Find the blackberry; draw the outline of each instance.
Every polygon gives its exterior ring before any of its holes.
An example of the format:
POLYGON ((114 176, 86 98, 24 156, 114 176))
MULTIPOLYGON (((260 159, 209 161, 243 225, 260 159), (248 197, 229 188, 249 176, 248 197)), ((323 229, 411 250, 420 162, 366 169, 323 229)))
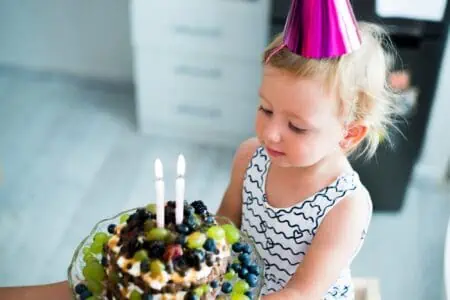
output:
POLYGON ((148 248, 147 248, 149 255, 150 258, 154 258, 159 259, 163 256, 165 251, 165 247, 164 242, 160 241, 152 241, 148 243, 148 248))

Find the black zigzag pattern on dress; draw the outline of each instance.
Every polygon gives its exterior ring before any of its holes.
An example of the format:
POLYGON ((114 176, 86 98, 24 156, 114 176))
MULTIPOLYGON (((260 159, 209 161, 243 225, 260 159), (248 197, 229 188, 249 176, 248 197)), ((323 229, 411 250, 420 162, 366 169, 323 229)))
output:
POLYGON ((279 286, 281 287, 279 288, 283 288, 283 286, 284 286, 286 282, 283 279, 279 278, 278 279, 272 274, 269 275, 273 275, 269 277, 265 275, 265 278, 266 282, 271 282, 279 286))
POLYGON ((346 179, 341 177, 333 184, 322 189, 314 195, 311 199, 307 199, 303 201, 298 205, 292 207, 288 209, 282 209, 278 210, 278 213, 290 214, 292 211, 299 210, 303 210, 306 205, 310 204, 311 207, 316 207, 320 209, 318 210, 322 210, 322 208, 318 205, 314 204, 315 201, 320 197, 324 197, 328 199, 328 201, 331 201, 329 197, 328 196, 329 191, 334 189, 337 192, 341 192, 349 190, 347 189, 341 190, 340 191, 339 186, 342 180, 346 179))
MULTIPOLYGON (((258 244, 261 248, 269 253, 273 256, 277 256, 281 261, 286 262, 290 265, 294 267, 298 266, 299 262, 292 262, 287 258, 283 257, 278 253, 271 251, 271 249, 275 247, 273 246, 278 246, 282 248, 282 249, 286 251, 290 251, 292 254, 297 256, 301 255, 305 256, 305 252, 301 251, 297 253, 295 252, 290 248, 284 246, 280 243, 272 243, 273 247, 270 248, 260 242, 255 240, 253 237, 246 232, 248 236, 252 239, 254 243, 258 244)), ((249 221, 245 216, 244 219, 248 224, 251 228, 255 229, 259 234, 265 234, 265 232, 263 231, 259 231, 257 227, 251 224, 250 223, 249 221)))
MULTIPOLYGON (((273 264, 269 262, 266 258, 263 258, 264 264, 266 268, 271 268, 273 267, 279 271, 284 273, 289 276, 291 276, 294 274, 291 274, 286 270, 282 268, 280 268, 277 264, 273 264)), ((246 229, 243 229, 244 233, 247 234, 254 243, 260 246, 265 250, 263 245, 261 244, 263 243, 258 242, 250 235, 246 229)))
POLYGON ((286 284, 286 281, 281 278, 277 278, 274 274, 265 273, 265 277, 266 279, 271 281, 277 284, 286 284))
POLYGON ((267 292, 273 292, 274 293, 279 291, 273 288, 267 288, 267 290, 266 288, 267 292))
MULTIPOLYGON (((255 213, 254 209, 251 207, 247 207, 248 211, 250 211, 254 217, 259 219, 261 225, 266 224, 264 226, 268 229, 273 231, 274 233, 278 235, 282 235, 285 239, 291 240, 295 240, 298 245, 304 244, 309 245, 311 245, 311 243, 307 241, 302 241, 298 242, 295 233, 296 232, 301 235, 300 238, 305 232, 312 235, 311 231, 306 229, 294 230, 294 234, 295 235, 289 236, 284 232, 282 231, 278 231, 273 227, 263 220, 261 216, 255 213)), ((266 232, 263 230, 258 230, 256 226, 251 224, 249 219, 244 215, 244 219, 246 220, 250 227, 254 228, 258 233, 266 235, 266 232)))
POLYGON ((246 170, 247 171, 249 171, 254 165, 254 161, 259 155, 258 151, 254 151, 256 152, 252 155, 252 158, 251 158, 246 170))
POLYGON ((330 208, 334 207, 335 203, 344 197, 350 191, 356 190, 356 188, 358 187, 354 186, 341 192, 341 194, 333 199, 328 205, 324 207, 322 211, 318 214, 317 219, 316 217, 314 228, 312 229, 313 233, 314 234, 315 234, 320 224, 322 219, 327 212, 330 208))
MULTIPOLYGON (((271 216, 269 213, 270 209, 265 209, 265 211, 268 217, 272 219, 276 220, 280 223, 287 223, 290 228, 296 229, 300 232, 307 232, 312 235, 314 231, 307 230, 300 227, 301 226, 297 224, 293 224, 288 220, 283 220, 282 221, 281 216, 271 216)), ((257 214, 254 210, 250 205, 255 198, 258 204, 259 200, 257 197, 254 197, 249 200, 253 200, 249 203, 249 201, 245 201, 244 204, 245 205, 247 210, 251 211, 254 216, 258 218, 262 222, 263 220, 261 216, 257 214)), ((305 214, 301 213, 297 216, 301 216, 305 214)), ((307 220, 310 218, 306 219, 307 220)))
POLYGON ((266 160, 268 160, 268 156, 264 153, 265 151, 264 152, 264 147, 262 146, 260 147, 259 147, 257 151, 258 155, 259 155, 265 159, 266 160))

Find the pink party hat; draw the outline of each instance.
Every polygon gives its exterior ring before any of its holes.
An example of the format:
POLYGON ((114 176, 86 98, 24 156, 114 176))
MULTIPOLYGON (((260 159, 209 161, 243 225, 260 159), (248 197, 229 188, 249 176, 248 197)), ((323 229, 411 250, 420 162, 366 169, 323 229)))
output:
POLYGON ((307 58, 319 59, 337 57, 350 53, 360 47, 361 41, 355 16, 349 0, 292 0, 290 10, 286 22, 284 30, 284 44, 290 51, 307 58))

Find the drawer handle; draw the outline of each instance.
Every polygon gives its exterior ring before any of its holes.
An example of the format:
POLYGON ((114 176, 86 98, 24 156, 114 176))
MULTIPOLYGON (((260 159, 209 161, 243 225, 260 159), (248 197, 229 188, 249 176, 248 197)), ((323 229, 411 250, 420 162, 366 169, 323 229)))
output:
POLYGON ((203 77, 215 79, 218 79, 222 77, 222 73, 220 69, 216 68, 201 68, 193 66, 183 65, 178 65, 180 66, 175 66, 174 71, 176 74, 194 76, 199 77, 203 77))
POLYGON ((205 118, 216 119, 222 117, 222 112, 220 109, 216 108, 212 108, 199 106, 183 104, 181 104, 177 106, 177 112, 183 114, 191 115, 193 116, 205 118))
POLYGON ((175 33, 178 34, 193 36, 197 36, 213 38, 218 38, 222 36, 223 34, 222 30, 220 28, 216 28, 212 27, 211 28, 203 27, 195 27, 187 25, 176 25, 174 28, 175 33))

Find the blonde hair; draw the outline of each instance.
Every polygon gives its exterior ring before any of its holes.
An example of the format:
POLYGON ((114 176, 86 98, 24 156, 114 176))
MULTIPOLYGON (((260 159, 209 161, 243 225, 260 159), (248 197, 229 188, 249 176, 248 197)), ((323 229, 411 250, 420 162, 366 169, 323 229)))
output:
POLYGON ((284 48, 277 50, 282 43, 282 34, 278 35, 265 50, 263 58, 264 63, 287 72, 295 76, 307 78, 318 77, 325 79, 325 88, 329 91, 336 91, 343 104, 341 110, 346 122, 365 120, 368 125, 368 131, 362 143, 349 152, 353 153, 357 149, 362 148, 360 154, 369 158, 374 155, 380 143, 381 137, 389 141, 388 128, 394 125, 394 118, 397 110, 396 95, 390 88, 387 82, 387 76, 392 66, 395 51, 386 33, 379 25, 359 21, 359 26, 362 42, 361 47, 352 53, 338 58, 322 59, 308 59, 295 54, 284 48))

